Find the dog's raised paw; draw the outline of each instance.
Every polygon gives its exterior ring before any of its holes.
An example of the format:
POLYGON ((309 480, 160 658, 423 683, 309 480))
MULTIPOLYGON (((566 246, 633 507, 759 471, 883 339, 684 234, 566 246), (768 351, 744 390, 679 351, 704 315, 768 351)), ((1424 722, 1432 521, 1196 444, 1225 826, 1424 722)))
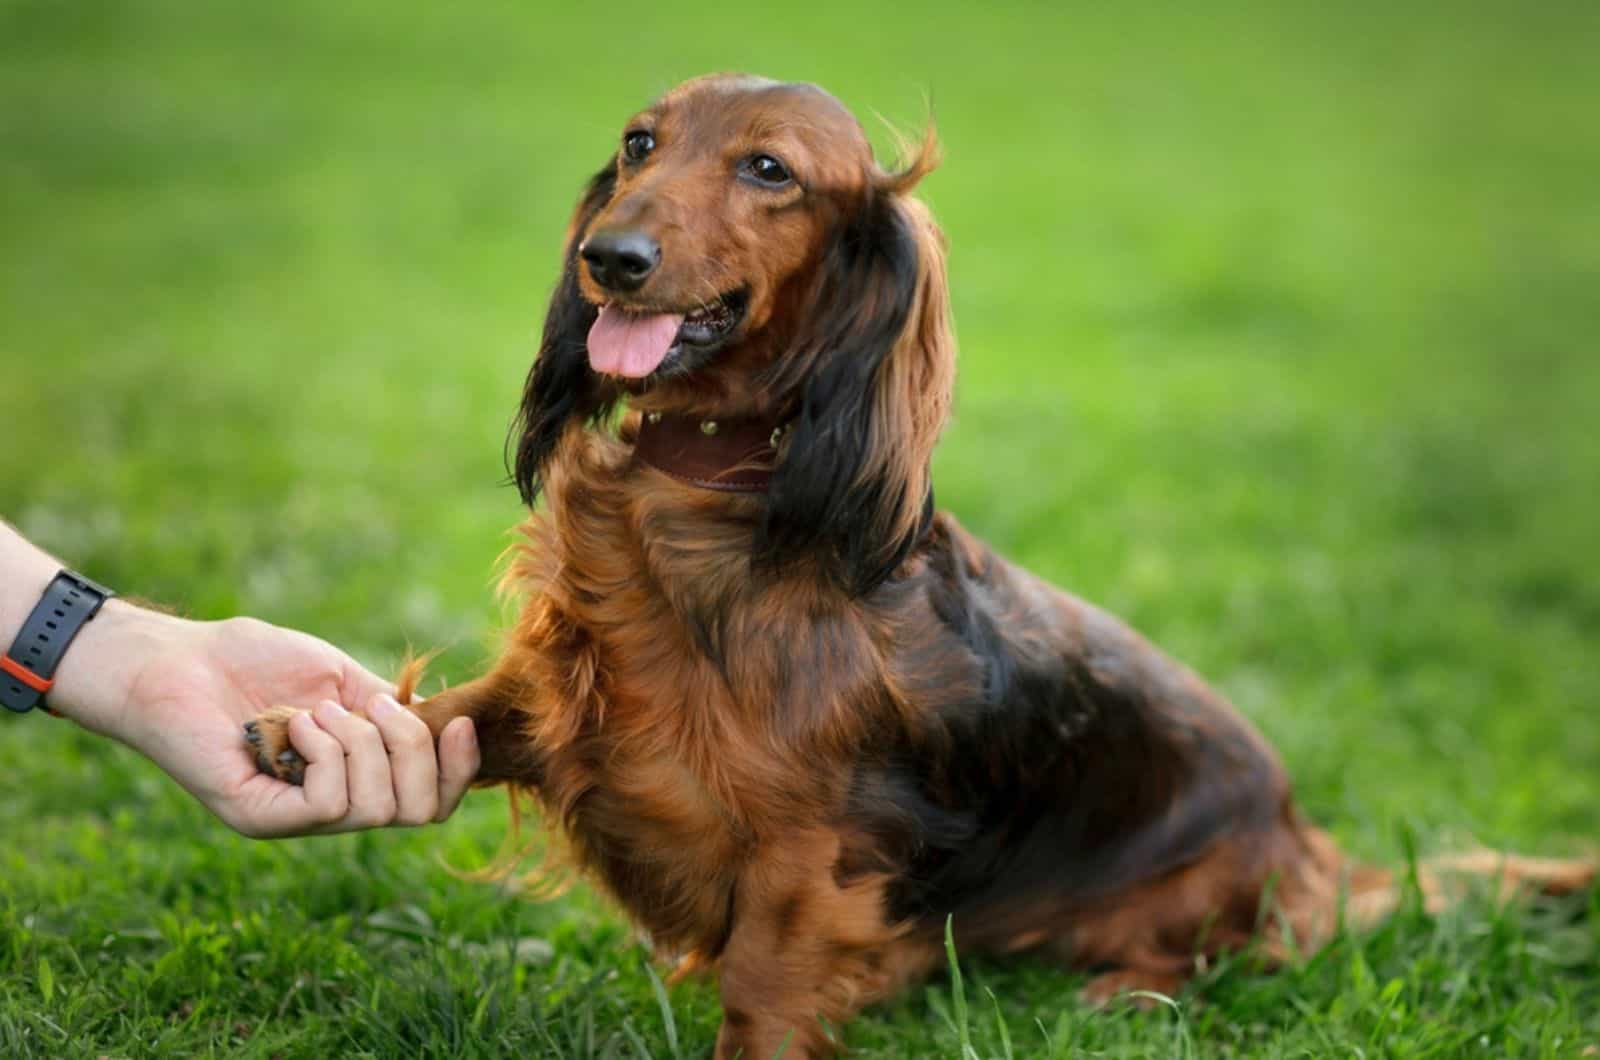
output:
POLYGON ((297 708, 280 706, 269 709, 243 726, 244 738, 251 750, 259 770, 291 784, 300 785, 304 780, 306 762, 290 744, 288 734, 289 721, 295 714, 304 712, 297 708))

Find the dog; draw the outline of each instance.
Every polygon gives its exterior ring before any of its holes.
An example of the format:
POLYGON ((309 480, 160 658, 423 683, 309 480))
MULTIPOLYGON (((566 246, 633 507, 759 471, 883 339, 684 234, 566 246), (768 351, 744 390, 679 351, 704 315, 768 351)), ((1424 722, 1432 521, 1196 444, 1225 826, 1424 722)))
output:
MULTIPOLYGON (((1317 947, 1346 918, 1370 923, 1397 902, 1393 874, 1353 863, 1297 810, 1284 769, 1268 744, 1222 697, 1115 618, 1006 562, 934 506, 929 460, 950 408, 956 353, 947 300, 944 239, 913 190, 939 160, 931 131, 901 169, 882 168, 851 112, 818 87, 718 74, 681 84, 627 122, 614 157, 590 180, 566 232, 564 265, 513 429, 514 479, 532 510, 507 577, 526 602, 502 656, 486 675, 413 706, 436 733, 458 715, 475 719, 483 758, 479 781, 533 794, 586 871, 666 953, 718 974, 724 1011, 716 1057, 823 1057, 837 1046, 827 1029, 940 966, 947 920, 964 952, 1043 953, 1094 973, 1084 992, 1094 1002, 1139 989, 1174 993, 1209 955, 1254 945, 1271 960, 1317 947)), ((1446 866, 1561 891, 1589 885, 1593 865, 1485 855, 1423 872, 1430 899, 1446 866)), ((251 737, 264 771, 295 777, 284 707, 257 720, 251 737)))

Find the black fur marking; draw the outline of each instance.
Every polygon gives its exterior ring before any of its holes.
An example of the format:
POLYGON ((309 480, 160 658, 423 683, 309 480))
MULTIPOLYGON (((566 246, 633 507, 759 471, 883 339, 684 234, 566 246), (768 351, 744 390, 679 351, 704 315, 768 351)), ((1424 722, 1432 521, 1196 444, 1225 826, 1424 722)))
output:
POLYGON ((1079 907, 1192 862, 1225 834, 1269 828, 1288 793, 1275 760, 1216 700, 1184 679, 1186 671, 1147 647, 1119 622, 1084 604, 1078 628, 989 552, 975 574, 965 569, 943 534, 935 533, 926 552, 926 575, 919 580, 943 632, 908 652, 906 680, 917 681, 909 694, 931 705, 930 732, 906 735, 863 762, 853 779, 844 821, 846 835, 859 836, 834 871, 842 878, 865 871, 892 871, 888 914, 938 929, 948 913, 978 915, 1022 902, 1039 900, 1062 910, 1079 907))
MULTIPOLYGON (((902 496, 904 487, 881 476, 863 476, 872 441, 874 401, 887 358, 907 326, 917 291, 919 263, 915 239, 891 198, 875 195, 845 219, 829 243, 820 267, 822 281, 804 318, 815 322, 818 332, 799 341, 800 348, 816 352, 816 365, 801 385, 798 409, 785 457, 774 473, 767 516, 756 537, 757 564, 777 569, 797 557, 820 555, 822 570, 856 595, 865 594, 893 573, 917 542, 915 533, 894 538, 886 531, 906 504, 923 504, 924 498, 902 496)), ((771 382, 781 392, 796 384, 778 375, 771 382)), ((789 364, 808 363, 809 357, 785 358, 789 364)))
POLYGON ((547 311, 539 353, 528 375, 520 408, 509 434, 515 442, 512 476, 526 505, 533 506, 542 488, 542 471, 568 423, 575 417, 594 422, 607 416, 618 396, 589 368, 586 338, 598 311, 582 297, 578 284, 577 247, 590 220, 612 196, 616 181, 616 164, 614 160, 591 179, 574 219, 573 236, 565 250, 563 271, 547 311))

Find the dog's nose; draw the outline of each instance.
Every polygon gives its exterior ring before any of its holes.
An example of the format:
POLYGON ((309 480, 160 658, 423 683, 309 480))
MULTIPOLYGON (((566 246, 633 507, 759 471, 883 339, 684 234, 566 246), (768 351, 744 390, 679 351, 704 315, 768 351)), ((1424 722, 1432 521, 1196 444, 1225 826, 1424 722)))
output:
POLYGON ((580 247, 580 254, 587 264, 592 278, 600 287, 617 291, 634 291, 642 285, 661 260, 661 248, 653 238, 639 230, 601 231, 590 236, 580 247))

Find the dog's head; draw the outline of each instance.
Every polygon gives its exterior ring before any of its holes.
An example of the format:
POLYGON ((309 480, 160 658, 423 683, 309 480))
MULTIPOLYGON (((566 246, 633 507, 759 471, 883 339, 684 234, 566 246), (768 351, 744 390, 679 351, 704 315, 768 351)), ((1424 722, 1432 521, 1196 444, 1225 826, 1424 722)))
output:
POLYGON ((760 548, 771 559, 825 546, 844 582, 859 589, 880 581, 913 543, 926 497, 931 450, 947 414, 954 368, 941 238, 926 209, 908 193, 938 161, 931 133, 902 171, 881 169, 858 122, 837 100, 814 86, 719 74, 684 83, 625 124, 614 158, 593 178, 569 226, 564 266, 519 415, 515 478, 531 504, 560 436, 574 420, 596 422, 621 398, 639 409, 725 418, 778 415, 791 420, 775 471, 760 548))

